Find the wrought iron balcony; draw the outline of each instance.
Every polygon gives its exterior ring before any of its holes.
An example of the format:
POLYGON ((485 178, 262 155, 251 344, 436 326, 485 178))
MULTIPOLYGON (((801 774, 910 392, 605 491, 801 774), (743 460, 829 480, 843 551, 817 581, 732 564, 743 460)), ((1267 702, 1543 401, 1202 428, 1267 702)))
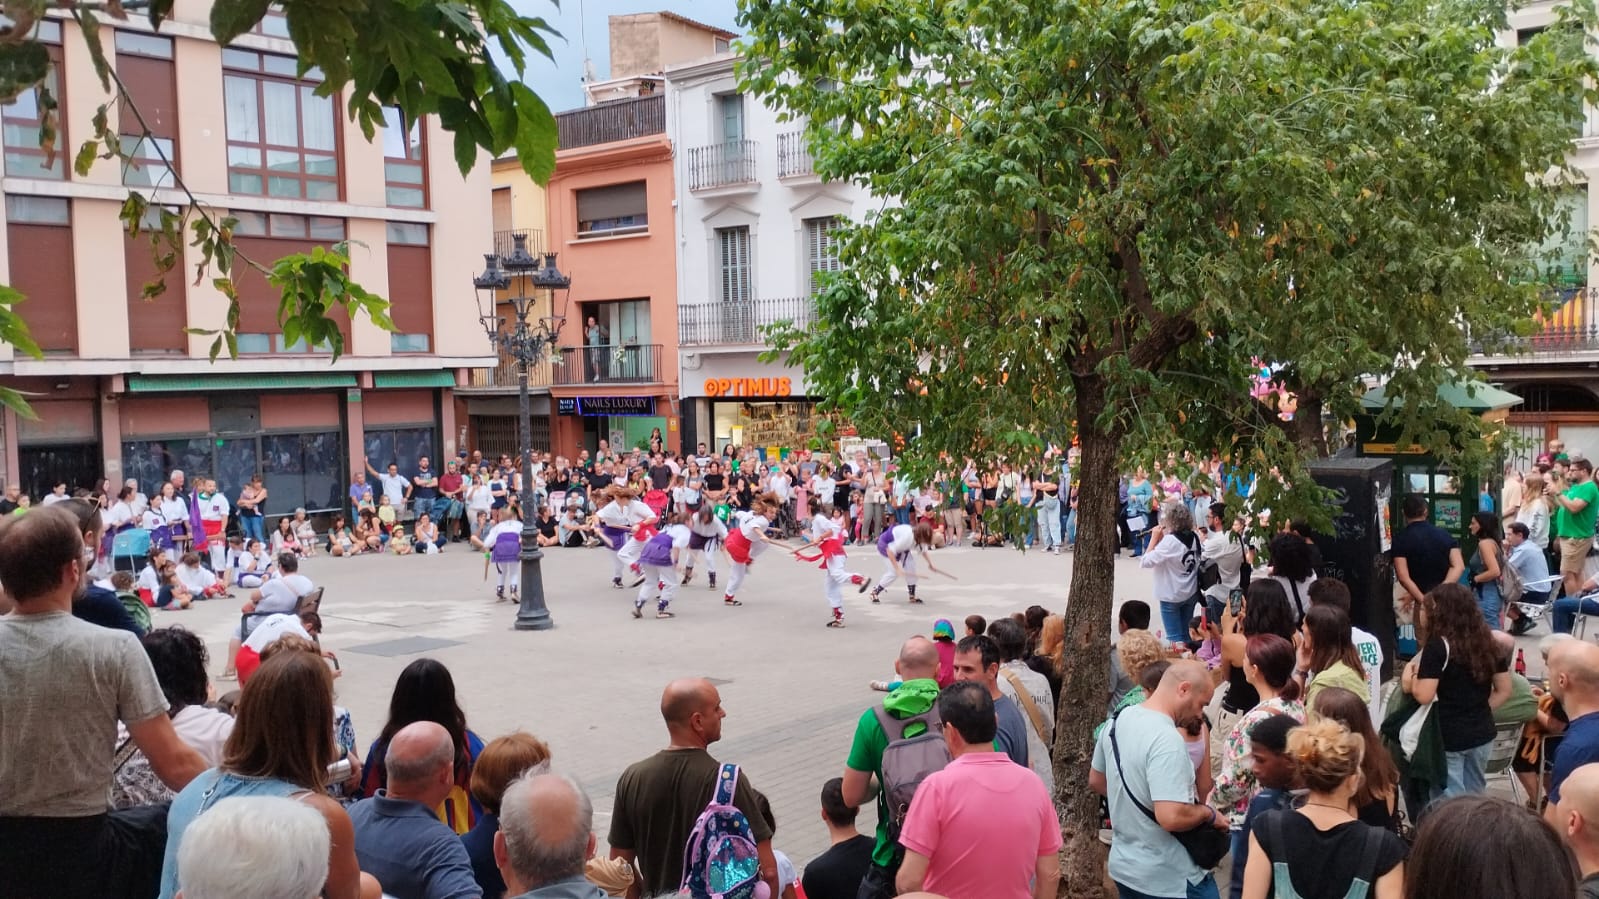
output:
POLYGON ((756 170, 758 147, 755 141, 741 140, 720 143, 687 149, 688 178, 690 190, 704 190, 744 185, 753 185, 756 181, 756 170))
POLYGON ((510 256, 514 246, 515 235, 526 235, 526 251, 532 255, 539 256, 545 252, 544 233, 542 229, 516 229, 514 230, 496 230, 493 235, 495 252, 503 259, 510 256))
POLYGON ((799 130, 778 135, 777 157, 779 178, 805 177, 814 175, 814 164, 804 130, 799 130))
POLYGON ((696 346, 754 344, 763 344, 762 329, 779 322, 788 321, 801 328, 809 327, 815 319, 815 302, 813 297, 768 298, 679 306, 679 346, 696 346))
POLYGON ((662 344, 606 344, 560 348, 559 364, 555 368, 555 385, 619 384, 624 383, 657 383, 661 381, 662 344))
MULTIPOLYGON (((1503 341, 1510 352, 1520 351, 1535 354, 1556 354, 1599 351, 1599 294, 1599 290, 1592 288, 1571 288, 1558 291, 1555 297, 1556 306, 1552 311, 1536 318, 1533 332, 1526 336, 1515 336, 1503 341)), ((1498 342, 1473 339, 1472 344, 1474 352, 1482 353, 1485 346, 1497 346, 1498 342)))

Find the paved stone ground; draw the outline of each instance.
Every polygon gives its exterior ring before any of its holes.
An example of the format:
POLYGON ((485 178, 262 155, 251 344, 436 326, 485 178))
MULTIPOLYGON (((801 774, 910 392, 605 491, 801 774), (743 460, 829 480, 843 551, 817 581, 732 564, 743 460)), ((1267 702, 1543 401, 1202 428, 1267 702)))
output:
MULTIPOLYGON (((657 705, 665 682, 680 676, 705 676, 717 680, 728 716, 713 755, 738 764, 771 801, 779 824, 776 844, 801 866, 828 846, 819 817, 818 793, 824 780, 841 774, 856 719, 883 694, 869 690, 869 681, 889 677, 900 641, 913 633, 929 634, 935 619, 947 616, 961 633, 961 618, 974 612, 992 619, 1036 604, 1063 609, 1073 556, 962 547, 938 550, 933 558, 960 579, 924 578, 919 590, 927 603, 911 607, 897 584, 878 606, 847 589, 845 630, 824 628, 829 616, 818 568, 771 551, 757 563, 739 596, 747 605, 726 609, 698 571, 695 583, 679 590, 673 621, 630 618, 632 591, 611 588, 609 556, 601 549, 549 550, 542 567, 555 629, 543 632, 512 631, 515 607, 495 603, 482 556, 456 544, 439 556, 318 558, 303 562, 302 571, 325 588, 323 645, 340 653, 339 703, 350 708, 363 746, 381 729, 394 679, 415 657, 431 656, 450 666, 471 728, 486 740, 520 727, 550 743, 557 766, 581 780, 594 798, 597 832, 605 839, 616 780, 625 767, 667 745, 657 705)), ((186 612, 154 612, 157 626, 178 622, 202 634, 212 649, 215 674, 237 615, 237 600, 214 600, 186 612)), ((1116 601, 1148 596, 1149 576, 1125 555, 1116 562, 1116 601)), ((850 549, 851 570, 872 576, 881 573, 881 560, 870 546, 850 549)), ((1522 638, 1530 664, 1537 670, 1535 638, 1522 638)), ((1089 714, 1103 714, 1098 699, 1082 704, 1089 714)), ((865 809, 860 823, 867 832, 876 812, 865 809)))

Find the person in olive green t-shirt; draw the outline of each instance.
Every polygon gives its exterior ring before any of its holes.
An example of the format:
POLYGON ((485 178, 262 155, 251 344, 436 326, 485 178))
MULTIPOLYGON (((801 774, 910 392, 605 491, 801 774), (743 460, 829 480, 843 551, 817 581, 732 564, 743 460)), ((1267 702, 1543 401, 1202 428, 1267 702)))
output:
POLYGON ((1592 547, 1599 510, 1599 485, 1594 484, 1592 463, 1582 456, 1576 456, 1571 459, 1567 472, 1571 482, 1562 491, 1560 482, 1552 480, 1545 488, 1545 493, 1556 507, 1552 533, 1558 542, 1560 550, 1560 569, 1566 594, 1575 595, 1580 591, 1586 559, 1592 547))

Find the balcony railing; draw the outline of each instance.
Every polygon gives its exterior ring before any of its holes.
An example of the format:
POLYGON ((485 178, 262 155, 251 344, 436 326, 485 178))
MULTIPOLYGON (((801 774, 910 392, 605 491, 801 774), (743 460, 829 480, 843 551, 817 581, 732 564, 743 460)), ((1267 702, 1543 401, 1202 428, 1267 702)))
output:
POLYGON ((526 235, 526 250, 530 255, 538 256, 544 252, 544 235, 542 229, 518 229, 514 230, 495 230, 494 235, 494 251, 503 259, 510 255, 514 246, 514 239, 516 235, 526 235))
MULTIPOLYGON (((497 389, 518 388, 520 383, 517 362, 502 355, 494 368, 472 369, 467 389, 497 389)), ((529 387, 546 388, 553 383, 553 360, 547 359, 529 368, 529 387)))
POLYGON ((692 148, 687 151, 689 186, 691 190, 701 190, 753 183, 756 179, 756 167, 758 146, 753 140, 732 141, 692 148))
POLYGON ((630 383, 653 383, 661 381, 661 369, 662 345, 608 344, 561 348, 560 364, 555 368, 555 384, 560 385, 615 384, 630 383))
POLYGON ((664 93, 644 97, 610 102, 591 107, 564 112, 556 116, 559 149, 567 149, 626 140, 665 132, 665 114, 664 93))
POLYGON ((814 175, 814 167, 809 145, 803 130, 779 134, 777 156, 779 178, 814 175))
POLYGON ((1496 351, 1502 346, 1512 352, 1519 350, 1534 353, 1564 353, 1599 350, 1599 290, 1590 288, 1560 290, 1555 298, 1556 306, 1552 311, 1535 319, 1533 332, 1525 337, 1515 336, 1501 342, 1472 340, 1473 350, 1480 353, 1491 347, 1496 351))
POLYGON ((808 297, 770 298, 679 306, 679 346, 742 344, 758 344, 763 342, 762 329, 779 322, 787 321, 800 328, 810 327, 815 318, 815 300, 808 297))

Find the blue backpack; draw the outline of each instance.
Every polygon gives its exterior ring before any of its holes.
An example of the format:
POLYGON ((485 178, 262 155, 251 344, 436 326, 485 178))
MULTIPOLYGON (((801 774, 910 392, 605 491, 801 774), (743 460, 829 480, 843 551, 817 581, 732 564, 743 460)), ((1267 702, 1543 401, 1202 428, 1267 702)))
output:
POLYGON ((684 854, 684 874, 680 892, 696 899, 753 899, 762 882, 756 844, 747 818, 733 803, 739 775, 738 765, 722 764, 712 799, 694 823, 684 854))

